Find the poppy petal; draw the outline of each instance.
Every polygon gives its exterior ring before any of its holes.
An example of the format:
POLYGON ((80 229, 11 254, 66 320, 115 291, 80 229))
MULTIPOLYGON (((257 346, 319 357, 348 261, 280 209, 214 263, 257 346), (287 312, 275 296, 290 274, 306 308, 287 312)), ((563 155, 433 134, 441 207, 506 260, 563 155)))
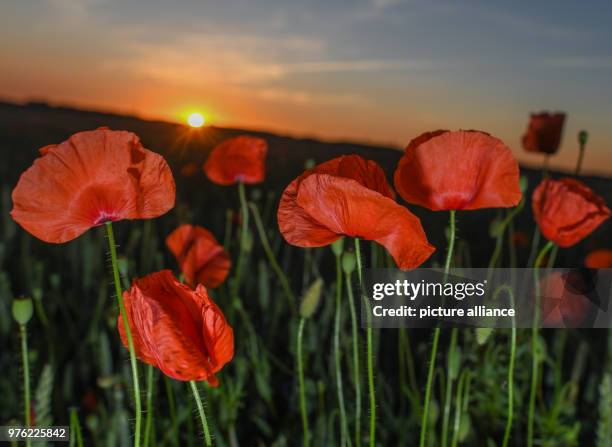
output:
POLYGON ((535 219, 538 224, 543 235, 549 240, 553 241, 561 247, 568 247, 574 245, 594 231, 604 221, 610 217, 610 211, 601 197, 597 195, 583 183, 577 180, 569 178, 563 178, 559 180, 548 179, 543 180, 534 191, 532 201, 532 206, 535 219))
MULTIPOLYGON (((195 291, 177 281, 169 270, 164 270, 133 281, 132 286, 125 296, 126 308, 130 308, 128 319, 135 343, 139 348, 136 353, 142 360, 157 367, 169 376, 179 380, 206 380, 214 386, 219 383, 214 374, 233 357, 233 333, 220 310, 212 301, 203 286, 198 286, 195 291)), ((122 328, 122 320, 119 316, 119 324, 122 328)), ((121 339, 126 344, 124 334, 121 339)))
POLYGON ((184 224, 175 229, 166 239, 166 244, 176 258, 187 283, 192 286, 200 283, 207 287, 216 288, 225 281, 230 269, 231 263, 229 255, 208 230, 200 226, 184 224))
POLYGON ((298 193, 297 202, 306 212, 320 223, 337 234, 373 240, 384 246, 393 257, 400 268, 409 269, 420 266, 436 249, 429 244, 419 219, 393 200, 363 186, 355 180, 331 176, 326 174, 314 174, 303 180, 298 193))
POLYGON ((400 161, 394 175, 395 187, 402 198, 408 202, 422 206, 435 211, 442 210, 470 210, 483 208, 516 206, 521 199, 518 164, 509 149, 498 139, 486 133, 477 131, 438 131, 416 138, 421 144, 409 146, 400 161))
POLYGON ((143 219, 156 217, 165 213, 175 205, 175 186, 171 171, 163 157, 144 148, 135 134, 129 132, 99 129, 75 134, 66 141, 58 145, 47 146, 41 150, 42 156, 34 161, 33 165, 22 174, 12 196, 14 206, 11 215, 24 229, 45 242, 61 243, 74 239, 92 227, 111 221, 126 219, 143 219))
POLYGON ((267 153, 267 143, 264 139, 248 136, 239 136, 227 140, 215 147, 211 152, 204 166, 204 170, 208 178, 213 182, 220 185, 230 185, 238 182, 242 182, 246 184, 252 184, 261 183, 265 178, 265 161, 267 153))
POLYGON ((608 249, 599 249, 591 252, 586 256, 585 263, 586 267, 596 269, 594 268, 601 269, 608 268, 612 268, 612 250, 608 249))
POLYGON ((298 205, 296 201, 300 184, 312 174, 327 174, 339 177, 352 179, 369 189, 376 191, 389 198, 394 198, 395 195, 387 180, 383 169, 376 163, 356 155, 348 155, 335 158, 320 164, 302 174, 291 182, 283 192, 280 202, 277 216, 280 230, 287 242, 293 245, 305 247, 313 247, 324 246, 332 243, 341 237, 316 221, 298 205))
POLYGON ((522 136, 522 144, 524 149, 529 152, 535 152, 549 154, 553 154, 558 151, 561 140, 566 115, 563 113, 552 114, 545 112, 537 114, 531 114, 530 119, 526 133, 522 136))

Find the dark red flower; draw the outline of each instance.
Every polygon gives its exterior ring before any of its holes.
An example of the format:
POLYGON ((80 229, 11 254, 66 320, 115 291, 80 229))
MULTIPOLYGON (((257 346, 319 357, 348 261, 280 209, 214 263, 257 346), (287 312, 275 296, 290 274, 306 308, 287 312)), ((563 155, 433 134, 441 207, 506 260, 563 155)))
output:
POLYGON ((359 237, 378 242, 388 250, 402 269, 414 268, 424 262, 435 250, 428 242, 419 219, 392 199, 393 193, 387 182, 382 169, 372 161, 367 161, 355 155, 336 158, 307 171, 292 182, 284 191, 279 205, 278 216, 279 228, 284 237, 290 244, 303 247, 325 246, 344 236, 359 237))
POLYGON ((535 219, 543 235, 549 240, 554 242, 561 247, 568 247, 574 245, 588 235, 610 216, 610 211, 605 204, 603 199, 580 181, 569 178, 564 178, 557 180, 546 178, 538 185, 533 194, 532 207, 535 219))
POLYGON ((192 286, 198 283, 211 288, 218 287, 227 277, 231 263, 229 255, 223 247, 208 230, 200 226, 185 224, 175 229, 166 239, 166 244, 175 257, 187 283, 192 286))
POLYGON ((238 182, 242 182, 246 184, 254 184, 262 182, 265 177, 265 163, 267 152, 267 143, 264 139, 248 136, 239 136, 227 140, 215 147, 211 152, 204 166, 204 170, 208 178, 213 182, 222 185, 230 185, 238 182))
MULTIPOLYGON (((132 334, 136 356, 143 361, 158 368, 167 375, 175 379, 185 381, 206 381, 213 386, 218 386, 218 381, 215 375, 227 363, 232 359, 234 351, 233 330, 216 304, 211 300, 204 286, 198 285, 194 291, 177 280, 169 270, 163 270, 133 281, 131 288, 123 293, 128 321, 132 334)), ((123 321, 119 315, 118 327, 122 342, 127 347, 123 321)))
POLYGON ((191 177, 197 173, 199 169, 197 164, 193 162, 189 162, 191 163, 184 164, 181 168, 180 172, 182 176, 187 177, 191 177))
POLYGON ((586 296, 580 292, 580 284, 572 284, 579 280, 561 272, 556 271, 550 274, 543 279, 540 287, 542 324, 547 327, 576 327, 583 321, 591 306, 590 302, 586 296))
POLYGON ((114 131, 102 128, 96 130, 77 133, 61 144, 43 147, 40 151, 41 155, 21 176, 12 194, 13 203, 12 218, 26 230, 41 240, 52 243, 62 243, 74 239, 92 227, 111 221, 152 218, 164 214, 175 205, 175 183, 170 169, 162 156, 144 148, 135 134, 125 131, 114 131))
POLYGON ((521 194, 519 183, 519 167, 509 148, 498 139, 480 131, 448 131, 440 130, 421 135, 410 142, 399 162, 394 177, 395 187, 402 198, 408 202, 419 205, 435 211, 442 210, 469 210, 494 207, 514 207, 520 202, 521 194))
POLYGON ((591 252, 586 256, 585 263, 586 267, 596 269, 612 268, 612 250, 608 249, 599 249, 591 252))
POLYGON ((564 113, 557 113, 551 114, 547 112, 543 112, 538 114, 531 114, 528 128, 525 134, 522 138, 522 144, 524 149, 529 152, 535 152, 549 154, 553 154, 557 152, 560 144, 563 129, 566 116, 564 113))

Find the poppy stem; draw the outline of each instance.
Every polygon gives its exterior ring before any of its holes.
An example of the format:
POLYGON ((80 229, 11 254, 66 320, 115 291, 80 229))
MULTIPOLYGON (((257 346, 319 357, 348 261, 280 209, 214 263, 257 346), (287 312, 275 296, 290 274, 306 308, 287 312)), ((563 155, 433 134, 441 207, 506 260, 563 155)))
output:
POLYGON ((304 365, 303 367, 303 332, 306 320, 306 318, 302 317, 299 323, 297 335, 297 363, 299 387, 300 403, 300 407, 304 436, 303 443, 304 447, 308 447, 310 444, 310 433, 307 412, 305 394, 304 365))
POLYGON ((146 406, 146 417, 144 433, 144 438, 143 447, 148 447, 152 428, 153 412, 153 408, 152 404, 153 396, 154 370, 153 365, 147 365, 147 383, 146 406))
MULTIPOLYGON (((429 363, 422 417, 419 447, 425 447, 427 431, 427 425, 429 417, 429 405, 431 398, 431 393, 437 353, 440 335, 440 327, 436 327, 434 331, 432 346, 429 363)), ((454 248, 456 228, 455 221, 455 210, 450 210, 450 232, 448 244, 447 254, 445 262, 444 275, 444 281, 446 281, 450 268, 454 248)))
POLYGON ((251 202, 249 206, 252 212, 255 223, 262 245, 270 263, 279 280, 287 298, 291 309, 294 314, 297 313, 295 296, 294 296, 286 276, 277 261, 268 240, 261 218, 257 205, 251 202))
POLYGON ((334 353, 337 393, 338 403, 340 412, 341 430, 341 438, 340 447, 346 446, 348 429, 346 417, 346 413, 343 390, 341 363, 340 337, 341 315, 342 276, 340 256, 338 253, 336 256, 336 300, 334 326, 334 353))
POLYGON ((231 297, 234 301, 236 299, 239 291, 244 260, 246 252, 246 248, 248 236, 249 213, 247 203, 245 187, 243 182, 239 182, 238 185, 239 195, 241 210, 241 222, 240 245, 234 280, 231 287, 231 297))
POLYGON ((345 281, 347 285, 347 291, 348 295, 351 320, 351 325, 353 349, 353 372, 355 392, 355 442, 357 447, 361 446, 361 384, 360 377, 359 352, 356 311, 355 308, 351 274, 350 272, 345 272, 345 281))
POLYGON ((535 299, 533 317, 531 346, 532 356, 532 363, 531 384, 529 400, 528 422, 527 433, 527 447, 533 447, 533 438, 535 407, 536 391, 539 373, 540 351, 538 339, 538 328, 540 317, 540 302, 539 269, 546 254, 556 245, 550 240, 540 251, 535 261, 534 268, 534 277, 535 299))
POLYGON ((119 272, 115 240, 111 221, 105 223, 106 228, 111 259, 115 289, 119 308, 125 331, 128 344, 133 383, 135 414, 135 423, 134 446, 138 447, 140 444, 142 410, 137 362, 134 347, 133 339, 123 298, 119 272))
POLYGON ((83 442, 82 433, 78 417, 77 409, 73 407, 70 410, 70 442, 69 446, 72 447, 76 445, 78 447, 83 447, 83 442))
POLYGON ((355 238, 354 241, 355 252, 357 263, 357 269, 360 288, 365 303, 368 308, 366 310, 367 318, 366 339, 367 361, 368 385, 370 412, 370 419, 369 442, 370 447, 374 447, 376 444, 376 440, 375 436, 376 432, 376 401, 374 377, 373 364, 373 330, 371 326, 371 315, 369 309, 369 304, 364 294, 364 289, 360 242, 359 238, 355 238))
MULTIPOLYGON (((29 362, 28 345, 26 325, 24 324, 19 324, 19 327, 21 343, 23 375, 24 397, 24 419, 26 428, 31 427, 31 411, 30 406, 31 398, 30 383, 29 362)), ((32 441, 28 438, 25 439, 26 446, 30 446, 32 441)))
POLYGON ((205 445, 208 447, 212 446, 212 440, 209 429, 205 413, 203 404, 197 385, 196 381, 189 381, 197 405, 204 433, 205 441, 205 445))

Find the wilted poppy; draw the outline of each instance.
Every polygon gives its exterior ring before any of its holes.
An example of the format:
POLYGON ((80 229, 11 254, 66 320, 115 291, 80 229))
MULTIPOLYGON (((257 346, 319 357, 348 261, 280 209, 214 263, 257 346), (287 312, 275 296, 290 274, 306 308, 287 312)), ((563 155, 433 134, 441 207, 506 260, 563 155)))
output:
POLYGON ((267 152, 267 142, 263 139, 244 135, 229 139, 216 146, 211 152, 204 166, 204 170, 208 178, 213 182, 222 185, 230 185, 239 182, 247 184, 254 184, 262 182, 265 177, 265 163, 267 152))
POLYGON ((175 257, 187 283, 192 286, 198 283, 211 288, 218 287, 227 277, 231 263, 229 255, 210 232, 201 226, 185 224, 175 229, 166 239, 166 244, 175 257))
POLYGON ((422 206, 434 211, 443 210, 469 210, 494 207, 515 207, 521 200, 521 191, 519 185, 519 167, 510 150, 502 141, 486 133, 478 131, 448 131, 440 130, 423 134, 411 141, 399 162, 394 177, 395 187, 402 198, 408 202, 422 206))
POLYGON ((399 267, 403 269, 413 268, 424 262, 435 250, 428 242, 419 219, 392 199, 393 193, 387 182, 382 169, 375 163, 354 155, 337 158, 322 164, 306 172, 292 182, 283 192, 278 212, 279 228, 284 237, 290 244, 303 247, 310 247, 327 245, 344 236, 359 237, 377 242, 384 246, 394 258, 399 267))
POLYGON ((170 169, 162 156, 144 148, 135 134, 125 131, 115 131, 102 128, 96 130, 77 133, 61 144, 43 147, 40 151, 41 155, 21 176, 12 194, 13 205, 12 216, 23 228, 41 240, 52 243, 62 243, 74 239, 92 227, 101 225, 108 221, 151 218, 164 214, 175 205, 175 183, 170 169))
POLYGON ((535 152, 549 154, 553 154, 557 152, 560 144, 563 129, 566 116, 564 113, 556 113, 552 114, 547 112, 543 112, 538 114, 531 114, 528 128, 525 134, 522 138, 522 144, 524 149, 529 152, 535 152))
MULTIPOLYGON (((198 285, 194 291, 177 280, 169 270, 163 270, 133 281, 131 288, 123 293, 129 326, 131 330, 136 356, 143 361, 156 367, 172 378, 185 381, 206 381, 213 386, 218 386, 218 381, 215 375, 222 367, 232 359, 234 351, 233 331, 219 308, 210 298, 204 286, 198 285)), ((127 347, 127 341, 121 316, 119 316, 118 327, 123 344, 127 347)))
POLYGON ((545 277, 542 281, 540 285, 542 325, 549 327, 576 327, 584 320, 591 306, 589 299, 581 292, 582 288, 578 277, 560 272, 553 272, 545 277))
POLYGON ((543 235, 549 240, 554 242, 561 247, 568 247, 575 244, 587 236, 610 216, 610 211, 605 204, 604 200, 584 184, 576 179, 564 178, 557 180, 546 178, 538 185, 533 194, 532 207, 535 219, 543 235))
POLYGON ((596 269, 612 268, 612 250, 608 249, 599 249, 591 252, 586 256, 585 263, 586 267, 596 269))

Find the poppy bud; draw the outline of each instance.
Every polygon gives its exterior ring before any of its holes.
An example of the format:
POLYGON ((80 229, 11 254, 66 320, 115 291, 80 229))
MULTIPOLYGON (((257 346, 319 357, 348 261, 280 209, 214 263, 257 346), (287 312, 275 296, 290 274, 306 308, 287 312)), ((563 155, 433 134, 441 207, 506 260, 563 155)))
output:
POLYGON ((522 175, 519 179, 519 187, 521 191, 523 194, 527 191, 528 187, 528 179, 526 176, 522 175))
POLYGON ((491 223, 489 229, 489 234, 491 238, 495 238, 499 236, 502 232, 504 227, 502 219, 495 218, 491 223))
POLYGON ((581 146, 585 146, 588 140, 588 132, 584 130, 581 130, 578 134, 578 140, 581 146))
POLYGON ((319 278, 312 284, 309 287, 306 291, 300 304, 299 312, 301 317, 306 318, 310 318, 315 312, 319 304, 321 296, 323 281, 319 278))
POLYGON ((342 255, 343 249, 344 238, 340 238, 331 244, 332 251, 336 257, 338 257, 342 255))
POLYGON ((25 325, 31 320, 33 313, 33 306, 32 299, 28 297, 21 297, 13 300, 12 307, 12 312, 14 320, 20 325, 25 325))
POLYGON ((342 257, 342 264, 343 270, 345 274, 349 274, 353 272, 355 270, 356 262, 356 258, 354 254, 349 252, 345 252, 342 257))

